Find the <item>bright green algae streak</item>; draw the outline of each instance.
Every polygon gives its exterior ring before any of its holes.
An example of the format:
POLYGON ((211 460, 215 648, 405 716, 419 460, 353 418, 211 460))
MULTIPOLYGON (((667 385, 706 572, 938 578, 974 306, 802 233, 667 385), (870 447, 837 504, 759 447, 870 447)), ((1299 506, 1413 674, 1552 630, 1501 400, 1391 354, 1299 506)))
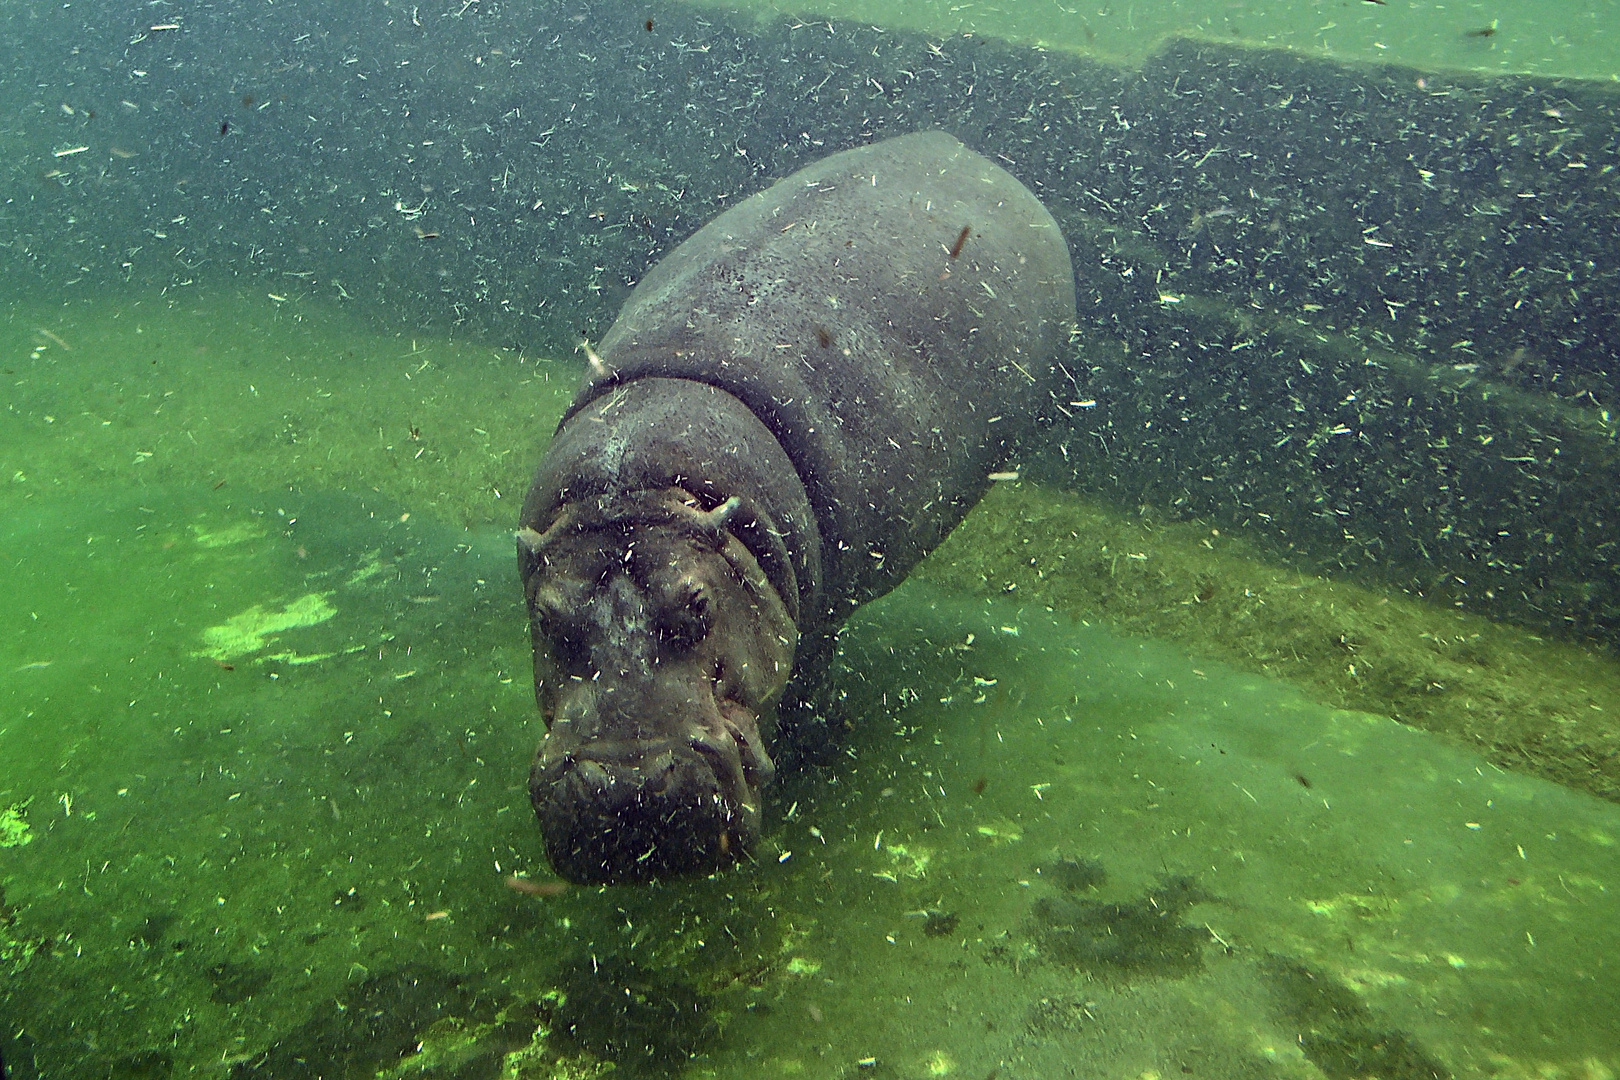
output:
MULTIPOLYGON (((858 724, 841 759, 783 782, 759 862, 709 881, 530 898, 502 884, 509 873, 548 877, 523 782, 541 727, 528 690, 528 646, 508 531, 524 481, 578 374, 573 368, 469 346, 383 337, 313 315, 299 321, 221 300, 187 311, 111 310, 50 327, 73 348, 12 362, 16 408, 0 428, 11 471, 0 530, 13 576, 1 602, 0 808, 25 804, 34 842, 0 852, 0 941, 12 994, 53 1001, 55 1039, 93 1019, 109 1057, 162 1051, 179 1073, 300 1053, 372 1074, 593 1075, 615 1050, 702 1076, 844 1075, 866 1067, 900 1076, 1094 1074, 1352 1076, 1602 1075, 1620 1041, 1620 1006, 1606 959, 1619 954, 1620 807, 1488 763, 1377 715, 1322 708, 1287 687, 1012 600, 981 601, 917 580, 855 618, 839 670, 858 724), (634 985, 628 1007, 601 986, 634 985)), ((17 313, 6 349, 29 356, 44 315, 17 313)))
POLYGON ((0 847, 17 847, 29 843, 32 839, 31 830, 23 814, 27 804, 17 804, 0 809, 0 847))

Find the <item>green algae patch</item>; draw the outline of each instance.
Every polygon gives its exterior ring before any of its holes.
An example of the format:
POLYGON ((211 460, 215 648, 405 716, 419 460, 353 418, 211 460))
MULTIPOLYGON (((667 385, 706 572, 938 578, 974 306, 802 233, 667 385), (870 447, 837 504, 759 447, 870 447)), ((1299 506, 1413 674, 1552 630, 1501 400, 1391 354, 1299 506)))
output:
POLYGON ((20 974, 40 947, 38 942, 16 940, 8 936, 2 926, 0 926, 0 968, 9 972, 14 976, 20 974))
POLYGON ((307 594, 276 610, 268 610, 262 605, 255 605, 229 619, 225 623, 205 629, 201 634, 205 648, 195 655, 208 657, 222 662, 261 650, 286 631, 321 624, 333 618, 338 612, 328 602, 329 592, 307 594))
POLYGON ((285 664, 292 667, 304 666, 345 655, 351 655, 363 651, 366 646, 355 646, 340 651, 303 654, 291 650, 270 654, 263 658, 268 661, 285 664))
MULTIPOLYGON (((534 1007, 515 1003, 488 1020, 457 1016, 440 1019, 423 1032, 414 1050, 392 1068, 380 1074, 386 1080, 409 1080, 471 1075, 511 1077, 560 1075, 546 1070, 520 1072, 509 1058, 516 1057, 529 1064, 539 1022, 534 1007)), ((540 1059, 548 1065, 555 1055, 540 1059)))
POLYGON ((366 583, 386 569, 386 564, 382 561, 379 551, 373 550, 361 557, 366 560, 360 567, 350 574, 344 583, 346 587, 352 588, 366 583))
POLYGON ((1082 621, 1099 621, 1124 633, 1176 643, 1191 654, 1299 685, 1315 700, 1333 707, 1386 716, 1415 727, 1456 737, 1478 748, 1492 761, 1620 801, 1620 665, 1604 653, 1462 612, 1445 610, 1410 596, 1329 579, 1279 565, 1258 546, 1195 522, 1162 522, 1026 483, 1002 483, 920 567, 916 576, 971 593, 1039 604, 1082 621))
POLYGON ((29 802, 25 801, 0 809, 0 848, 19 847, 30 843, 33 838, 30 827, 23 815, 29 802))

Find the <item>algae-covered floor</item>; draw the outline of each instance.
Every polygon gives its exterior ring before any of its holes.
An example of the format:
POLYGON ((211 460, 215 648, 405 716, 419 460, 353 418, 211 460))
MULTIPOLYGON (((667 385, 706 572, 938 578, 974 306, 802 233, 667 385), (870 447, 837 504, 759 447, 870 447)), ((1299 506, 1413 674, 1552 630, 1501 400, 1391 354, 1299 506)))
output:
POLYGON ((1190 36, 1314 54, 1349 62, 1394 63, 1421 69, 1459 69, 1613 80, 1620 72, 1620 25, 1614 0, 1578 0, 1552 5, 1523 0, 1469 0, 1463 3, 1386 3, 1382 0, 1166 0, 1114 3, 1024 3, 966 0, 704 0, 710 6, 792 15, 811 24, 821 20, 852 21, 915 30, 943 37, 984 35, 1041 47, 1097 55, 1129 63, 1139 62, 1173 36, 1190 36))
MULTIPOLYGON (((549 879, 523 787, 539 729, 527 685, 527 645, 507 529, 528 472, 579 368, 475 345, 378 334, 333 318, 233 296, 92 310, 13 310, 0 335, 9 406, 0 422, 5 583, 0 604, 0 1055, 16 1076, 463 1077, 626 1075, 963 1076, 1613 1077, 1620 1043, 1620 805, 1491 764, 1464 746, 1366 712, 1328 708, 1281 681, 1103 625, 1076 582, 1041 596, 1010 529, 1052 554, 1078 519, 1062 498, 1001 491, 933 567, 854 620, 838 668, 857 727, 842 759, 784 782, 758 863, 712 880, 633 889, 537 891, 549 879)), ((1194 622, 1258 565, 1213 564, 1176 619, 1194 622)), ((1191 560, 1207 548, 1163 529, 1153 558, 1191 560)), ((1154 631, 1115 609, 1115 626, 1154 631)))
POLYGON ((1141 636, 1176 642, 1194 655, 1224 660, 1241 669, 1291 681, 1322 703, 1377 712, 1463 741, 1504 766, 1528 771, 1612 799, 1620 799, 1620 666, 1602 646, 1557 640, 1465 612, 1280 566, 1243 538, 1192 522, 1166 522, 1141 507, 1135 515, 1028 485, 1001 484, 919 571, 930 580, 971 593, 1014 596, 1141 636))

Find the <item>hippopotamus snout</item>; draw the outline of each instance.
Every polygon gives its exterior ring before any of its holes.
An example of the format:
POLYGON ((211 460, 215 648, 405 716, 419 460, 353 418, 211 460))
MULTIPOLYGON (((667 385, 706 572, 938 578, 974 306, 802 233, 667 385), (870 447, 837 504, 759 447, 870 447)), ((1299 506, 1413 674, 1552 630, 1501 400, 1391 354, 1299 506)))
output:
POLYGON ((761 790, 774 774, 773 763, 760 745, 755 718, 742 707, 727 702, 718 729, 688 722, 680 734, 658 739, 596 739, 569 747, 567 725, 559 722, 536 758, 530 777, 530 795, 539 818, 552 866, 564 877, 586 884, 646 880, 718 870, 749 851, 759 834, 761 790))

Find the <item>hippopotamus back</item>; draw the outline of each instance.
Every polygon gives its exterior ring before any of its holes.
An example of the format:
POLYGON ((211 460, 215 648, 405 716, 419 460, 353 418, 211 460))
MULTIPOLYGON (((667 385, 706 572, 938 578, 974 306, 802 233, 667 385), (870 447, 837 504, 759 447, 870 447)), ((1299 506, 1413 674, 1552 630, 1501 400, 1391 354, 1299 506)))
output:
POLYGON ((723 389, 746 405, 782 444, 808 494, 822 537, 822 619, 842 620, 854 607, 891 589, 954 528, 988 488, 987 475, 1014 459, 1029 441, 1049 367, 1066 342, 1075 314, 1073 273, 1065 239, 1047 209, 1014 176, 943 132, 931 130, 831 155, 756 194, 711 221, 647 273, 596 350, 603 365, 581 389, 570 415, 619 384, 651 376, 690 379, 723 389))

